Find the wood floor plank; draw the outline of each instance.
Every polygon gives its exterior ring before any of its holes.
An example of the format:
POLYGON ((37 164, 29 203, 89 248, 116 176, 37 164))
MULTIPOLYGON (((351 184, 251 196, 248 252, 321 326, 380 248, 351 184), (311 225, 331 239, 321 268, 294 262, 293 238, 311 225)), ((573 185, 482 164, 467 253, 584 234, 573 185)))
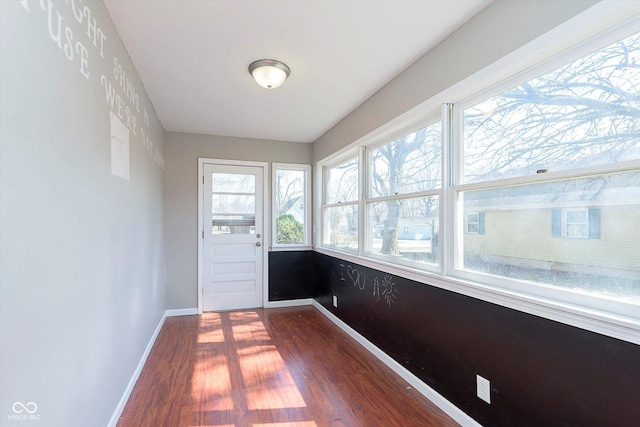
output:
POLYGON ((321 314, 313 307, 262 309, 167 318, 118 423, 118 427, 245 427, 296 427, 457 426, 455 422, 321 314))

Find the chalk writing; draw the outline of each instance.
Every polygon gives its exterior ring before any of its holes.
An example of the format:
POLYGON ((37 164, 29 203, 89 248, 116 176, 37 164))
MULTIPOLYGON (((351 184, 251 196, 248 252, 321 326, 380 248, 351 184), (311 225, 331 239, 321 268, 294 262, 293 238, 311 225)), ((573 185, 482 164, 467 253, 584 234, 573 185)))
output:
POLYGON ((366 278, 364 273, 360 273, 357 269, 354 268, 349 265, 347 268, 347 274, 348 276, 351 280, 354 286, 357 286, 360 290, 364 290, 364 289, 366 285, 366 278))
POLYGON ((391 304, 396 302, 397 296, 399 292, 395 287, 395 283, 394 283, 390 274, 385 274, 383 278, 381 284, 378 277, 374 277, 373 288, 373 297, 376 302, 380 301, 381 296, 390 308, 391 304))
MULTIPOLYGON (((381 280, 376 275, 373 279, 372 284, 372 295, 375 302, 382 300, 386 303, 388 307, 397 302, 399 292, 391 274, 385 273, 381 280)), ((339 275, 338 280, 341 282, 349 282, 355 287, 362 291, 366 289, 366 276, 365 272, 359 270, 351 265, 347 264, 339 263, 339 275), (350 280, 346 280, 345 275, 346 270, 346 276, 350 280)))
POLYGON ((396 302, 398 291, 395 287, 395 284, 392 280, 392 276, 389 274, 385 274, 382 280, 381 286, 383 290, 382 295, 390 308, 391 304, 396 302))

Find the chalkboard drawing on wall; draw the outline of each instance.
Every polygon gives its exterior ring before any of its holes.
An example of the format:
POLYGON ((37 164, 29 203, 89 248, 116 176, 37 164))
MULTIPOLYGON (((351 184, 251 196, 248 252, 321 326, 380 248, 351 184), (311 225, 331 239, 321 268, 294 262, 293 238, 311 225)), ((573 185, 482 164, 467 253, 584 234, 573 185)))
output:
MULTIPOLYGON (((390 308, 391 304, 396 302, 399 292, 391 274, 385 273, 381 281, 378 277, 374 277, 373 284, 373 297, 376 302, 384 300, 390 308)), ((366 286, 366 277, 365 273, 350 265, 339 263, 340 270, 339 281, 347 284, 351 284, 361 290, 365 290, 366 286)))
POLYGON ((345 277, 345 271, 351 282, 353 286, 357 287, 361 290, 364 290, 366 286, 366 277, 364 273, 362 273, 355 268, 350 265, 345 266, 344 264, 340 264, 340 281, 347 281, 345 277))
POLYGON ((373 287, 373 296, 376 302, 379 301, 382 297, 389 307, 391 307, 391 304, 396 302, 398 291, 395 287, 395 283, 392 281, 393 277, 389 274, 385 274, 381 283, 377 276, 374 280, 373 287))
POLYGON ((365 274, 360 272, 356 269, 352 267, 349 265, 347 268, 347 274, 351 280, 354 286, 358 287, 360 290, 364 290, 366 286, 366 279, 365 274))

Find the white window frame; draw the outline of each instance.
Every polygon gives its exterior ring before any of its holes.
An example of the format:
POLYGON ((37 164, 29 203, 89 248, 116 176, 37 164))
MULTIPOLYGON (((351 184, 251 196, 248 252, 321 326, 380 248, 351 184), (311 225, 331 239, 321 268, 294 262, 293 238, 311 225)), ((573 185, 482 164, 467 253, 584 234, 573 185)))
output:
MULTIPOLYGON (((351 253, 324 246, 321 239, 316 244, 315 250, 375 269, 382 269, 386 272, 500 305, 634 343, 640 345, 640 315, 637 304, 627 304, 600 298, 598 304, 585 304, 585 299, 580 296, 567 298, 567 291, 540 284, 543 293, 532 294, 529 285, 525 286, 510 279, 457 269, 465 218, 458 200, 460 192, 511 185, 532 184, 542 181, 640 169, 640 159, 609 165, 546 173, 542 176, 526 176, 505 180, 461 185, 462 156, 454 141, 460 141, 461 123, 459 112, 465 108, 559 67, 575 59, 640 30, 640 6, 627 3, 623 6, 602 2, 584 13, 426 101, 357 140, 333 155, 319 161, 316 170, 316 225, 322 233, 323 181, 322 165, 335 164, 337 157, 353 156, 356 150, 376 146, 376 141, 389 140, 402 129, 409 129, 419 122, 424 126, 424 120, 437 108, 443 104, 443 121, 452 125, 443 131, 443 193, 440 200, 441 216, 440 258, 443 268, 441 273, 423 270, 363 255, 364 239, 361 226, 358 254, 351 253), (454 110, 446 102, 457 102, 454 110)), ((366 189, 366 182, 361 182, 360 189, 366 189)), ((360 216, 364 217, 364 209, 360 208, 360 216)), ((361 167, 361 176, 365 174, 361 167)))
POLYGON ((465 233, 468 234, 479 234, 479 229, 480 223, 479 216, 479 212, 468 212, 465 216, 465 233), (476 230, 475 231, 471 231, 468 226, 475 224, 476 228, 476 230), (471 215, 475 215, 476 216, 475 221, 470 221, 470 219, 469 219, 471 215))
POLYGON ((566 238, 577 239, 588 239, 589 235, 589 208, 564 208, 562 211, 562 237, 566 238), (568 232, 569 226, 574 224, 585 226, 585 231, 584 235, 570 235, 568 232), (570 212, 580 212, 584 213, 585 218, 585 222, 570 222, 568 217, 570 212))
MULTIPOLYGON (((463 121, 462 116, 464 110, 530 80, 561 67, 574 60, 626 37, 640 30, 640 16, 631 22, 627 23, 583 42, 548 60, 532 66, 523 71, 490 86, 456 103, 453 110, 454 125, 452 129, 455 146, 453 151, 457 154, 451 169, 456 172, 452 177, 452 185, 447 187, 448 199, 455 206, 465 191, 480 190, 512 186, 534 184, 563 179, 588 177, 595 175, 636 170, 640 168, 640 160, 636 160, 549 172, 481 182, 463 183, 464 161, 463 121)), ((564 305, 569 304, 576 307, 585 307, 589 310, 605 313, 605 317, 611 315, 631 318, 634 325, 640 330, 640 318, 637 305, 603 297, 570 292, 553 286, 532 282, 526 282, 504 277, 494 276, 462 268, 464 228, 464 220, 461 214, 462 209, 457 210, 457 206, 449 212, 456 212, 453 228, 447 229, 454 239, 453 249, 455 253, 444 275, 484 284, 504 290, 547 300, 553 305, 564 305)), ((563 208, 561 237, 565 238, 565 216, 563 208)), ((636 340, 640 344, 640 333, 636 340)))
POLYGON ((442 220, 443 204, 444 168, 442 164, 444 157, 444 148, 441 143, 441 176, 440 187, 433 189, 401 194, 378 196, 372 197, 369 183, 372 178, 372 169, 370 165, 371 158, 370 153, 379 148, 391 143, 404 136, 409 135, 423 128, 439 123, 443 127, 441 135, 445 135, 444 122, 445 114, 441 111, 436 110, 416 121, 379 139, 364 143, 361 149, 362 166, 361 176, 367 177, 361 184, 361 198, 359 207, 363 221, 363 236, 359 245, 359 256, 378 260, 420 270, 442 272, 442 245, 439 244, 438 263, 423 263, 399 258, 393 259, 386 255, 378 254, 365 250, 371 246, 371 231, 374 225, 369 223, 369 218, 367 214, 369 205, 375 203, 379 203, 391 200, 404 200, 425 197, 437 197, 439 206, 438 220, 439 224, 439 233, 443 233, 442 220))
POLYGON ((271 220, 272 224, 271 228, 272 232, 271 239, 271 251, 287 251, 308 250, 312 249, 312 242, 313 238, 312 231, 312 209, 311 205, 312 197, 311 189, 312 171, 311 165, 305 164, 279 163, 272 163, 272 216, 271 220), (277 231, 276 228, 276 222, 277 216, 275 199, 277 191, 277 171, 282 170, 300 171, 304 172, 303 198, 305 222, 304 225, 304 239, 302 244, 278 244, 276 240, 277 231))
POLYGON ((343 251, 347 253, 359 253, 362 245, 361 240, 363 229, 363 215, 362 210, 359 205, 359 201, 362 197, 363 173, 363 150, 356 149, 350 150, 339 156, 333 158, 329 161, 318 165, 318 168, 321 174, 322 190, 320 193, 321 202, 320 207, 320 218, 322 218, 320 228, 321 232, 318 244, 336 251, 343 251), (324 243, 328 238, 330 230, 324 227, 324 212, 328 209, 347 206, 358 206, 358 212, 357 248, 349 248, 336 246, 324 243), (325 190, 328 186, 328 170, 353 159, 357 160, 358 164, 358 190, 355 199, 328 203, 325 190))

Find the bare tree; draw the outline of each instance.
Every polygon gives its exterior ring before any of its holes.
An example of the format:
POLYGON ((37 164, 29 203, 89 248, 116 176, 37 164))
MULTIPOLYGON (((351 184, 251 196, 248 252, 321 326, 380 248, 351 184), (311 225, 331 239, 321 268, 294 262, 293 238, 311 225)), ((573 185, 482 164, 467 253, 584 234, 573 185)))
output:
MULTIPOLYGON (((432 188, 440 184, 440 144, 427 144, 430 128, 427 127, 400 138, 373 151, 371 159, 372 169, 372 188, 374 195, 381 196, 411 193, 426 188, 432 188)), ((394 255, 399 255, 398 232, 399 221, 403 216, 410 218, 414 216, 415 209, 402 209, 404 204, 411 207, 413 200, 392 199, 384 202, 384 206, 380 205, 381 212, 376 212, 375 216, 382 220, 382 247, 380 253, 394 255)), ((425 215, 429 213, 422 211, 425 215)))
MULTIPOLYGON (((464 110, 464 136, 465 182, 473 182, 535 173, 539 169, 564 169, 640 158, 640 34, 628 38, 472 107, 464 110)), ((440 182, 441 172, 434 162, 440 163, 440 155, 429 150, 439 149, 439 144, 424 144, 426 128, 374 150, 372 158, 372 190, 375 195, 382 196, 406 193, 425 185, 430 189, 429 182, 440 182)), ((381 253, 398 255, 398 223, 402 216, 429 215, 437 207, 435 198, 421 198, 422 206, 418 208, 414 199, 390 200, 374 206, 373 218, 378 223, 383 222, 381 253)))
MULTIPOLYGON (((276 173, 276 190, 275 199, 277 216, 278 216, 288 213, 291 208, 303 198, 304 178, 304 173, 301 172, 292 179, 290 174, 276 173)), ((285 171, 289 173, 293 171, 285 171)))
POLYGON ((640 158, 640 35, 634 35, 503 93, 466 110, 464 114, 465 162, 465 181, 470 182, 536 173, 538 169, 557 170, 640 158))

